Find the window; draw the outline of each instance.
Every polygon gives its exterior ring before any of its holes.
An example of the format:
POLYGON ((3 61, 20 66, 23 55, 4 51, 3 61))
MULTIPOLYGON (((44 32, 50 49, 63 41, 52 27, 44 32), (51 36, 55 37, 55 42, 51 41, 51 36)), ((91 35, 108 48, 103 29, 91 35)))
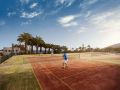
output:
POLYGON ((18 50, 15 51, 18 52, 18 50))

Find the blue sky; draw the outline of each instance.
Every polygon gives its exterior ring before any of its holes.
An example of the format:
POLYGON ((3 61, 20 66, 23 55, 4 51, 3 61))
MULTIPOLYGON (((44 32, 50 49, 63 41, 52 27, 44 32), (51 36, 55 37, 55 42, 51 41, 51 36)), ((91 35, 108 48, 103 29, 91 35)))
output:
POLYGON ((88 45, 88 44, 92 46, 93 47, 101 47, 99 48, 105 47, 112 44, 119 43, 120 43, 120 0, 0 0, 0 50, 3 47, 11 46, 11 43, 18 43, 16 40, 18 35, 22 33, 23 32, 27 32, 33 34, 33 36, 37 35, 42 37, 46 42, 51 43, 57 44, 69 46, 67 47, 71 48, 75 48, 80 46, 83 44, 88 45))

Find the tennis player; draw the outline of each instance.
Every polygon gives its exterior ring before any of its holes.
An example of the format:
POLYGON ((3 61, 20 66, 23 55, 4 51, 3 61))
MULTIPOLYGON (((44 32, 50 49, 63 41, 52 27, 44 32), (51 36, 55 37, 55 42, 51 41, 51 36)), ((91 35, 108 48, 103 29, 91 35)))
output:
POLYGON ((68 61, 68 57, 67 53, 64 52, 63 56, 64 60, 63 64, 63 68, 65 68, 69 65, 67 65, 68 61))

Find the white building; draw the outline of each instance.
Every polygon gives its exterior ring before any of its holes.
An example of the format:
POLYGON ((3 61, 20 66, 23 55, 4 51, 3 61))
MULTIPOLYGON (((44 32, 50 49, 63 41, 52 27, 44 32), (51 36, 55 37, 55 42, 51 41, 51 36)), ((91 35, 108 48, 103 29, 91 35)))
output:
MULTIPOLYGON (((12 47, 4 47, 3 50, 3 54, 6 55, 11 54, 12 52, 12 47)), ((15 47, 13 48, 13 52, 15 55, 16 55, 20 53, 20 48, 19 47, 15 47)))
POLYGON ((0 50, 0 58, 3 54, 3 50, 0 50))

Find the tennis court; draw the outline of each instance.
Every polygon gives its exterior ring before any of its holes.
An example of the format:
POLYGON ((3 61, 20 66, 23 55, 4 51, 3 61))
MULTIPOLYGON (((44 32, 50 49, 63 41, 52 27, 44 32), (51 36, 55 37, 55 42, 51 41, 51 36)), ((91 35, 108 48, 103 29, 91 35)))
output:
POLYGON ((41 57, 37 57, 33 56, 35 57, 28 57, 28 59, 32 66, 37 79, 40 85, 41 89, 46 90, 120 90, 120 84, 119 86, 120 80, 120 66, 118 65, 104 62, 100 62, 95 60, 80 59, 74 58, 76 59, 71 58, 69 59, 68 68, 64 69, 62 67, 62 57, 60 56, 55 56, 41 57))

